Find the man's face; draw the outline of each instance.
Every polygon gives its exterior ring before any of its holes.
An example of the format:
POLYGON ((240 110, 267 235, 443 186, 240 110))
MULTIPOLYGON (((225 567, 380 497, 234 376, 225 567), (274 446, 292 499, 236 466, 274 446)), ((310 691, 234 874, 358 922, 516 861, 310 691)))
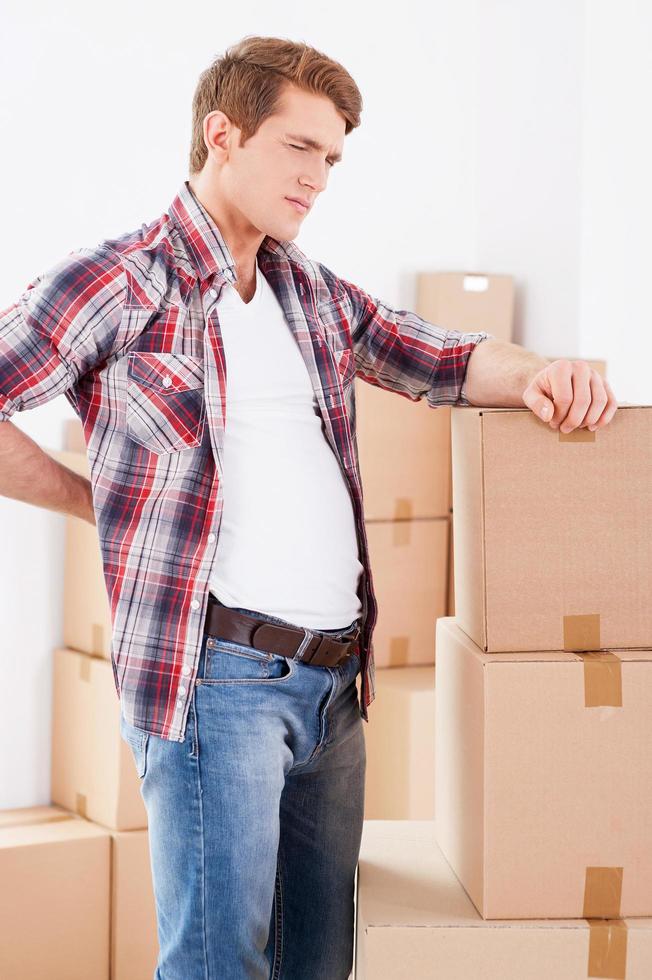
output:
POLYGON ((261 234, 283 241, 295 238, 307 213, 326 186, 330 169, 341 156, 345 132, 345 121, 328 98, 303 91, 289 84, 284 91, 279 110, 264 120, 256 132, 241 148, 238 144, 241 131, 232 126, 228 139, 229 157, 220 169, 219 182, 228 201, 261 234), (292 203, 289 198, 307 202, 307 209, 292 203))

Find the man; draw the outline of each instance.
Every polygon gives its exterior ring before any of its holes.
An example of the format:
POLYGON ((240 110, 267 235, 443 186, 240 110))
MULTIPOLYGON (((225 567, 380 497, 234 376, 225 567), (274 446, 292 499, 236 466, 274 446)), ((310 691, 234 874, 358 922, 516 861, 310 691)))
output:
POLYGON ((256 37, 244 39, 203 73, 194 96, 190 173, 166 213, 147 226, 69 256, 34 282, 0 320, 0 493, 97 522, 112 616, 114 678, 121 705, 121 732, 133 752, 147 811, 160 949, 157 980, 264 978, 344 980, 352 966, 353 890, 362 826, 365 759, 362 725, 375 692, 371 637, 376 611, 365 533, 355 438, 354 376, 435 408, 443 404, 526 405, 553 428, 605 427, 617 409, 610 387, 583 361, 548 361, 486 334, 447 331, 407 311, 397 311, 303 254, 292 242, 342 154, 344 137, 360 123, 361 97, 345 68, 303 43, 256 37), (91 469, 90 484, 53 461, 8 421, 13 412, 42 403, 64 392, 83 424, 91 469))

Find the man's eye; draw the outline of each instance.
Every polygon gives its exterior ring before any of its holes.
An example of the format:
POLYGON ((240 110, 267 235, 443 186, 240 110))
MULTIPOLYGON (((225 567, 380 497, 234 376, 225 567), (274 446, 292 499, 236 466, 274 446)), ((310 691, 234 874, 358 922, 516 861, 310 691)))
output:
MULTIPOLYGON (((288 144, 290 147, 298 150, 305 151, 306 147, 295 145, 297 144, 288 144)), ((335 162, 328 159, 326 161, 328 165, 332 168, 335 162)))

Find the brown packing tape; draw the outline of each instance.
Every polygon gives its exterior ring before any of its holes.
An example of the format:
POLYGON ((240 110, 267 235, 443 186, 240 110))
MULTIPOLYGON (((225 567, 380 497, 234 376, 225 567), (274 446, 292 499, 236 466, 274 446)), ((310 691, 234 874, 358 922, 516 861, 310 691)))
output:
POLYGON ((401 667, 408 665, 409 641, 409 637, 405 636, 392 636, 390 639, 390 644, 389 659, 391 667, 401 667))
POLYGON ((80 793, 76 793, 76 805, 75 809, 77 814, 82 817, 87 818, 87 798, 85 794, 80 793))
POLYGON ((404 547, 410 544, 413 521, 409 520, 397 520, 392 522, 392 542, 394 546, 404 547))
POLYGON ((596 433, 584 428, 579 428, 567 433, 559 432, 559 442, 582 443, 591 443, 595 442, 596 433))
POLYGON ((588 919, 589 927, 589 946, 587 976, 591 978, 608 978, 608 980, 626 980, 627 960, 627 926, 624 920, 617 918, 609 920, 588 919))
POLYGON ((585 707, 611 706, 622 707, 622 672, 620 658, 609 652, 578 653, 584 663, 584 679, 585 707))
POLYGON ((394 510, 394 520, 409 520, 413 519, 413 507, 411 499, 407 498, 396 498, 394 510))
POLYGON ((599 650, 601 646, 600 627, 600 614, 590 614, 588 615, 572 615, 563 617, 563 649, 570 651, 592 651, 599 650))
POLYGON ((90 682, 91 676, 91 659, 90 655, 80 652, 79 657, 79 679, 86 682, 90 682))
POLYGON ((585 872, 585 880, 584 903, 582 915, 585 918, 614 919, 620 918, 620 912, 623 872, 623 867, 594 867, 588 866, 585 872))
POLYGON ((98 624, 92 624, 92 652, 99 655, 102 655, 104 650, 104 627, 98 624))

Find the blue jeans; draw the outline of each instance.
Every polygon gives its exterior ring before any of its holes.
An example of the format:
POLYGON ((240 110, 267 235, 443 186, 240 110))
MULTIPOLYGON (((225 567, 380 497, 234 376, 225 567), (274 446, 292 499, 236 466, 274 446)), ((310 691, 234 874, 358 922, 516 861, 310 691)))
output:
MULTIPOLYGON (((150 858, 156 907, 159 954, 154 980, 348 980, 353 962, 354 882, 362 834, 366 756, 356 679, 361 667, 357 653, 337 668, 320 667, 205 634, 183 742, 169 741, 128 724, 121 715, 121 735, 132 750, 148 818, 150 858)), ((337 637, 350 631, 355 623, 343 629, 311 631, 337 637)), ((271 622, 284 623, 277 617, 256 613, 271 622)))

